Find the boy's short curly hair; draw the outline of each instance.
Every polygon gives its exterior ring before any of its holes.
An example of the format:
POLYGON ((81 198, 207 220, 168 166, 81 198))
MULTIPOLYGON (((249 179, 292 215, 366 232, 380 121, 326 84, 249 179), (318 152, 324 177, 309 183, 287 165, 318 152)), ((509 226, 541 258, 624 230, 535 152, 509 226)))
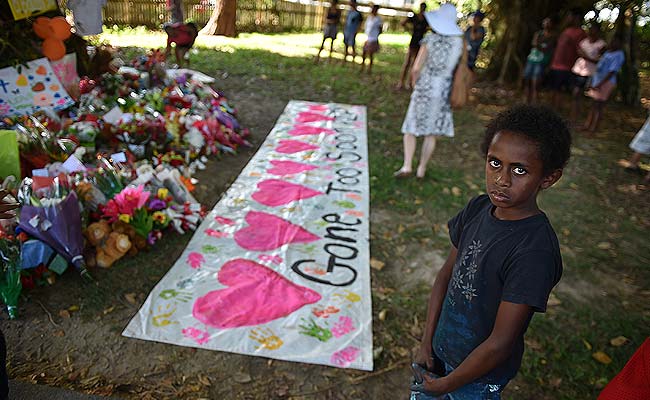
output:
POLYGON ((496 133, 503 131, 509 131, 520 134, 537 143, 540 157, 543 163, 543 173, 547 174, 564 167, 570 158, 571 136, 569 129, 565 121, 555 112, 549 108, 541 106, 517 105, 499 114, 487 125, 481 148, 482 154, 487 155, 488 149, 496 133))

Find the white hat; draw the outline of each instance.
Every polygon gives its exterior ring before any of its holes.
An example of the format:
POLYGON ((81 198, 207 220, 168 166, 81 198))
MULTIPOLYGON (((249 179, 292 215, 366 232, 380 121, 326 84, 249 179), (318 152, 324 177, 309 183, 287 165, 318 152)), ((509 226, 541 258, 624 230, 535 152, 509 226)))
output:
POLYGON ((457 12, 455 6, 450 3, 444 3, 437 10, 424 13, 425 18, 432 29, 439 34, 448 36, 455 35, 461 35, 462 31, 456 23, 457 19, 457 12))

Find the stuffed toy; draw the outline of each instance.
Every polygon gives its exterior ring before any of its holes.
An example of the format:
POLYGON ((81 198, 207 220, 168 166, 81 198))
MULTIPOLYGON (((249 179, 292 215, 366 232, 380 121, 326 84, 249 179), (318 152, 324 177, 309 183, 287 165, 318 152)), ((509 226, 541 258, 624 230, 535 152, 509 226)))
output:
POLYGON ((118 219, 117 221, 113 222, 112 227, 113 232, 115 232, 126 235, 129 238, 133 245, 131 247, 129 251, 129 255, 132 256, 136 255, 139 251, 145 249, 147 246, 146 238, 142 237, 136 232, 134 227, 127 223, 118 219))
POLYGON ((88 241, 95 249, 95 254, 94 258, 89 257, 86 261, 89 266, 95 265, 104 268, 109 268, 116 261, 121 258, 132 248, 132 244, 128 236, 124 234, 112 231, 110 224, 104 220, 99 220, 101 221, 90 224, 84 233, 88 241))

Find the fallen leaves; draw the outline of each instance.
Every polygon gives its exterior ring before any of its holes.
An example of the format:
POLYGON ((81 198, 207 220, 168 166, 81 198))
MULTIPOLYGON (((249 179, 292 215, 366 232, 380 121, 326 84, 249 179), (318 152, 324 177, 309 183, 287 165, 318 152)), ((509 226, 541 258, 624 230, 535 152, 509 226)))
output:
POLYGON ((620 336, 610 339, 610 344, 615 347, 619 347, 624 345, 628 343, 630 340, 624 336, 620 336))
POLYGON ((384 321, 385 320, 387 315, 387 311, 386 309, 382 309, 379 313, 378 316, 378 318, 380 321, 384 321))
POLYGON ((249 373, 240 372, 236 372, 233 376, 234 381, 239 383, 244 384, 252 382, 252 378, 249 373))
POLYGON ((597 245, 598 248, 602 250, 608 250, 612 248, 613 247, 611 243, 609 242, 599 242, 597 245))
POLYGON ((612 360, 608 355, 601 351, 598 351, 594 353, 593 352, 592 356, 595 360, 601 363, 606 365, 611 364, 612 360))
POLYGON ((136 294, 134 293, 128 293, 124 295, 124 297, 129 304, 135 305, 137 301, 136 300, 136 294))
POLYGON ((384 268, 385 264, 385 263, 377 259, 373 258, 371 258, 370 261, 370 267, 374 269, 380 271, 384 268))

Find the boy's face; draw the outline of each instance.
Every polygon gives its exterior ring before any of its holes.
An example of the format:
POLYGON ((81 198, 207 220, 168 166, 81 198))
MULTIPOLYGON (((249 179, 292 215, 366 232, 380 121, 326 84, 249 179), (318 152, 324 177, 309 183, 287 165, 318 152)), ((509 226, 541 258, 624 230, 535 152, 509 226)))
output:
POLYGON ((562 171, 558 170, 547 175, 543 173, 544 166, 536 143, 523 135, 508 131, 499 131, 494 137, 488 149, 486 160, 486 189, 491 201, 497 208, 498 218, 516 220, 538 213, 536 199, 538 192, 551 186, 561 177, 562 171))

